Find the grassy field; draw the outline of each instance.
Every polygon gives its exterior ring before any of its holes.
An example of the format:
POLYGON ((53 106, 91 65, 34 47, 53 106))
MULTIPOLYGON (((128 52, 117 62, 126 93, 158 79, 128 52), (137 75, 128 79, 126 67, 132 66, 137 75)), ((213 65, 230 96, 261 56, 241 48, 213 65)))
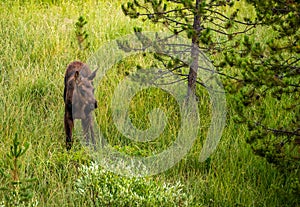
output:
MULTIPOLYGON (((73 185, 80 176, 78 169, 83 165, 89 165, 92 159, 75 135, 75 145, 69 153, 65 149, 65 139, 63 125, 64 104, 63 99, 63 81, 65 69, 68 63, 75 60, 85 61, 102 45, 114 39, 133 32, 133 26, 142 26, 145 31, 159 31, 163 29, 156 25, 149 25, 143 22, 126 18, 121 11, 120 5, 127 1, 88 1, 44 1, 40 3, 33 1, 0 1, 0 81, 1 85, 0 96, 0 166, 4 173, 10 174, 10 160, 7 154, 16 135, 22 144, 29 143, 29 149, 20 159, 18 174, 20 178, 37 178, 32 182, 33 202, 29 205, 46 206, 78 206, 90 198, 77 196, 73 185), (75 32, 75 24, 80 16, 84 16, 88 22, 84 29, 89 33, 88 41, 91 43, 89 48, 83 52, 79 52, 75 32)), ((199 88, 201 101, 199 103, 201 127, 198 138, 191 151, 177 164, 166 172, 147 178, 152 182, 163 183, 172 185, 178 182, 182 184, 184 193, 189 197, 187 206, 293 206, 300 205, 299 201, 291 198, 291 180, 282 176, 274 167, 261 158, 253 155, 244 138, 247 134, 246 128, 234 124, 230 117, 230 100, 226 127, 217 149, 207 162, 201 163, 198 160, 210 119, 207 115, 210 111, 207 93, 199 88)), ((126 139, 114 126, 111 113, 110 104, 115 86, 129 73, 135 70, 135 63, 149 64, 140 55, 118 64, 110 70, 96 90, 99 107, 96 112, 96 119, 104 135, 113 147, 128 154, 145 156, 166 149, 174 139, 172 135, 178 130, 178 108, 171 96, 160 90, 145 90, 133 99, 131 105, 131 116, 134 124, 143 129, 149 127, 149 120, 143 115, 158 107, 165 111, 169 121, 166 129, 159 139, 149 143, 137 143, 126 139)), ((7 183, 8 178, 0 174, 0 185, 7 183)), ((2 205, 1 200, 10 191, 0 191, 0 206, 2 205)), ((12 192, 13 187, 8 186, 12 192)))

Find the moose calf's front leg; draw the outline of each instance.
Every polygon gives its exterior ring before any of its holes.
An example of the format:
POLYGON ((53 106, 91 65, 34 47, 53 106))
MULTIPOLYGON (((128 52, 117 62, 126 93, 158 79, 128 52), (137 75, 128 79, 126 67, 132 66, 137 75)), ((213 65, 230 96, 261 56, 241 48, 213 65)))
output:
POLYGON ((89 135, 90 135, 92 143, 94 146, 95 148, 95 143, 94 132, 93 128, 92 115, 90 114, 85 118, 87 119, 83 119, 81 120, 84 136, 86 140, 86 144, 89 145, 89 135))
POLYGON ((64 117, 64 121, 66 137, 66 146, 67 150, 70 150, 72 146, 73 141, 72 140, 72 131, 74 127, 74 123, 73 119, 70 115, 69 112, 66 112, 64 117))

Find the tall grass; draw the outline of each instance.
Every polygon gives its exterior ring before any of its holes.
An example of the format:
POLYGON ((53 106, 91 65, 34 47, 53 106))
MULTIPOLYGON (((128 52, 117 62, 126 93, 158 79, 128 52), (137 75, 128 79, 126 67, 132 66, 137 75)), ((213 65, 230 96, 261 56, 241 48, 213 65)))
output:
MULTIPOLYGON (((83 164, 89 164, 92 159, 82 146, 76 133, 74 149, 66 153, 64 140, 63 121, 64 105, 62 96, 64 72, 67 64, 76 59, 84 61, 102 45, 109 41, 127 34, 132 34, 132 26, 144 26, 144 30, 155 31, 163 30, 159 26, 125 18, 120 9, 121 0, 111 2, 106 0, 96 1, 45 1, 1 1, 0 6, 0 81, 1 85, 0 96, 0 167, 5 168, 6 153, 15 134, 18 134, 21 141, 30 143, 30 147, 21 161, 23 177, 34 177, 38 180, 33 187, 39 206, 76 206, 78 200, 86 198, 78 198, 74 191, 74 183, 78 176, 78 168, 83 164), (82 53, 78 50, 74 26, 79 16, 84 16, 88 22, 85 29, 89 34, 90 48, 82 53)), ((199 87, 200 102, 199 107, 202 127, 198 134, 198 138, 192 149, 186 157, 172 168, 165 172, 148 179, 162 180, 168 183, 175 183, 179 180, 183 183, 185 192, 191 197, 190 206, 286 206, 299 205, 299 201, 290 198, 290 178, 285 178, 272 166, 259 157, 254 156, 244 139, 247 135, 246 127, 234 125, 230 118, 230 109, 225 131, 216 152, 205 163, 199 163, 198 158, 210 121, 209 95, 199 87)), ((158 107, 164 110, 168 117, 167 129, 158 139, 150 143, 139 143, 128 140, 117 131, 112 119, 110 104, 115 87, 125 76, 135 70, 135 63, 150 64, 141 56, 137 56, 120 63, 110 70, 96 90, 96 95, 99 102, 99 109, 95 112, 97 122, 109 143, 117 149, 129 154, 146 156, 152 153, 157 153, 167 148, 174 139, 173 135, 180 127, 178 123, 180 116, 176 103, 169 94, 157 89, 147 89, 137 95, 131 102, 131 117, 134 124, 139 128, 144 129, 150 126, 146 115, 154 108, 158 107)), ((0 177, 0 183, 6 178, 0 177)))

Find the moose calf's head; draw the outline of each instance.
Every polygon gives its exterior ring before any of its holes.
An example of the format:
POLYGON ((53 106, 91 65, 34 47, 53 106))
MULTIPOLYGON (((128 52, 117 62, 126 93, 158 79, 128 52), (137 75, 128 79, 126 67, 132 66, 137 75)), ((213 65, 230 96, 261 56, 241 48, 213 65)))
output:
POLYGON ((85 63, 81 68, 74 68, 74 71, 72 71, 70 76, 67 80, 66 87, 66 101, 72 110, 72 114, 74 119, 85 119, 88 114, 97 107, 97 102, 94 95, 94 87, 92 84, 92 82, 96 75, 97 70, 91 73, 91 72, 85 63))
POLYGON ((96 71, 94 71, 91 75, 87 77, 83 77, 80 73, 80 72, 76 71, 74 75, 74 79, 70 81, 70 83, 73 87, 73 94, 72 101, 73 105, 72 110, 73 116, 74 118, 83 119, 93 110, 98 107, 97 106, 97 101, 95 100, 94 93, 94 88, 92 84, 92 81, 95 76, 96 71))

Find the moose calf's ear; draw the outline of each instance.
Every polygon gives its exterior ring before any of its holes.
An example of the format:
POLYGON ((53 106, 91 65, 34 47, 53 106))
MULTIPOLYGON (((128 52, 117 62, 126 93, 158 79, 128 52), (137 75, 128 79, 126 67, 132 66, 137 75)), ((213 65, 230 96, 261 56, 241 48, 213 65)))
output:
POLYGON ((89 80, 93 80, 95 77, 98 70, 97 68, 94 72, 93 70, 93 72, 88 78, 89 80))

